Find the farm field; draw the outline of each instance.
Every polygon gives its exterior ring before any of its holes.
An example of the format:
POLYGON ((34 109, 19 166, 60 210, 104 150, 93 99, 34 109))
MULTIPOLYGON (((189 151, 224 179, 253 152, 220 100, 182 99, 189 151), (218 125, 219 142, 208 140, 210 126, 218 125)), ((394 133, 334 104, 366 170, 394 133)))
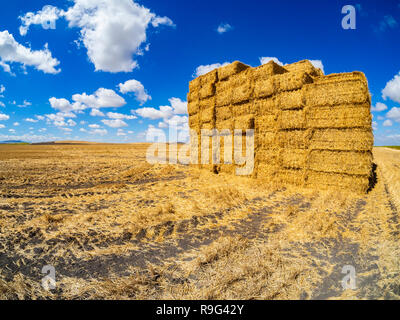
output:
POLYGON ((328 191, 281 187, 257 180, 210 172, 182 165, 150 165, 146 161, 147 144, 128 144, 54 145, 0 145, 0 299, 290 299, 400 299, 400 151, 387 148, 374 148, 376 175, 373 189, 367 194, 361 195, 335 190, 328 191), (42 268, 50 264, 56 269, 56 289, 47 292, 41 287, 42 268), (342 286, 342 268, 347 265, 354 266, 356 273, 356 288, 344 290, 342 286))

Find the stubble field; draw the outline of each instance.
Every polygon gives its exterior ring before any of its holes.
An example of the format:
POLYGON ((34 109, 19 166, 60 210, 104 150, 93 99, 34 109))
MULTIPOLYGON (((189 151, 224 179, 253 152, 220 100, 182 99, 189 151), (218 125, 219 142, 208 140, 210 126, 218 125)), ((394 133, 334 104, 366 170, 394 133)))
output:
POLYGON ((150 165, 146 161, 147 144, 109 145, 0 145, 0 299, 353 299, 400 299, 400 293, 400 151, 387 148, 375 148, 376 179, 374 187, 366 196, 335 190, 328 191, 286 188, 247 178, 213 173, 181 165, 150 165), (54 266, 56 273, 56 289, 47 291, 42 288, 42 268, 47 265, 54 266), (356 270, 356 289, 342 288, 342 268, 348 264, 356 270))

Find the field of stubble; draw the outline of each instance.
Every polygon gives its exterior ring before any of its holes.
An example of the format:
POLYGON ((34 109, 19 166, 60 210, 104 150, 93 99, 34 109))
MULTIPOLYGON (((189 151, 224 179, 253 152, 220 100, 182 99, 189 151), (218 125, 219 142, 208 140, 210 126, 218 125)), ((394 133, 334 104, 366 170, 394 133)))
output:
POLYGON ((0 146, 0 299, 353 299, 400 299, 400 151, 376 147, 374 153, 378 183, 368 195, 354 195, 343 192, 284 188, 248 178, 219 175, 181 165, 173 166, 151 165, 146 162, 145 153, 148 145, 80 145, 0 146), (56 269, 56 289, 47 292, 41 287, 42 267, 50 264, 56 269), (356 273, 356 289, 342 289, 342 268, 346 265, 354 266, 356 273))

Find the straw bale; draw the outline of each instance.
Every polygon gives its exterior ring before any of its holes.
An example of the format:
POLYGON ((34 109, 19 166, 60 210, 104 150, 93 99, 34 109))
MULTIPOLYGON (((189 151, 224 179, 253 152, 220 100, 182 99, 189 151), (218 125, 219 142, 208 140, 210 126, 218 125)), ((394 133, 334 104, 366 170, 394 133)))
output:
POLYGON ((253 90, 250 79, 248 79, 243 81, 241 85, 232 89, 232 100, 231 100, 233 104, 236 104, 241 102, 250 100, 252 96, 253 90))
POLYGON ((283 66, 289 72, 295 72, 293 73, 303 72, 308 73, 310 76, 315 77, 319 77, 324 75, 321 69, 317 68, 314 67, 312 63, 308 60, 303 60, 298 62, 283 66))
POLYGON ((280 109, 284 110, 295 109, 299 109, 305 107, 304 89, 299 89, 301 90, 287 91, 283 92, 276 96, 276 104, 280 109))
POLYGON ((232 94, 232 82, 228 81, 221 81, 223 82, 218 82, 216 85, 216 105, 217 107, 221 106, 225 106, 231 104, 232 94))
POLYGON ((266 115, 264 116, 259 116, 255 118, 255 127, 257 131, 257 132, 261 132, 270 131, 275 129, 277 125, 277 115, 266 115))
POLYGON ((266 148, 270 149, 271 148, 275 148, 277 145, 276 141, 277 135, 278 134, 274 131, 265 131, 263 132, 257 133, 256 137, 257 143, 257 147, 260 148, 266 148))
POLYGON ((257 164, 257 178, 273 180, 275 175, 278 173, 279 169, 279 165, 275 163, 259 162, 257 164))
POLYGON ((201 110, 201 122, 204 123, 210 123, 215 122, 215 108, 213 107, 209 107, 209 108, 201 110))
POLYGON ((309 84, 313 82, 313 81, 312 77, 308 74, 304 72, 295 73, 289 72, 287 73, 275 76, 274 79, 275 84, 277 92, 288 91, 297 90, 302 88, 305 84, 309 84))
POLYGON ((227 130, 231 130, 233 133, 234 123, 233 119, 221 120, 217 118, 216 120, 215 127, 219 131, 227 129, 227 130))
POLYGON ((240 129, 244 130, 249 129, 254 129, 255 125, 254 120, 254 115, 251 114, 243 116, 237 117, 236 117, 234 121, 234 129, 240 129))
POLYGON ((216 110, 216 119, 220 121, 228 119, 231 119, 233 114, 232 110, 232 106, 228 105, 230 106, 217 107, 216 110))
POLYGON ((249 114, 254 114, 256 113, 255 104, 252 102, 245 102, 247 103, 237 104, 233 106, 232 107, 232 115, 235 117, 243 116, 249 114))
POLYGON ((306 129, 308 130, 299 130, 281 131, 277 132, 276 138, 276 142, 281 148, 300 149, 306 149, 310 146, 311 138, 313 134, 312 130, 306 129))
POLYGON ((205 99, 207 98, 215 95, 215 84, 213 83, 208 83, 204 85, 203 85, 200 90, 199 93, 199 99, 205 99))
POLYGON ((215 69, 211 71, 204 75, 200 76, 200 83, 202 87, 207 85, 216 83, 218 80, 217 70, 215 69))
POLYGON ((195 100, 197 101, 192 101, 188 102, 188 110, 189 116, 195 115, 199 112, 200 108, 200 104, 199 101, 195 100))
POLYGON ((196 114, 189 117, 189 127, 192 128, 196 128, 200 123, 200 119, 199 114, 196 114))
POLYGON ((201 79, 202 78, 198 77, 189 82, 189 91, 191 92, 198 91, 200 89, 201 85, 201 79))
POLYGON ((325 107, 317 107, 309 108, 307 112, 307 122, 310 127, 315 128, 367 128, 365 129, 371 128, 371 124, 372 118, 369 103, 358 105, 338 105, 333 107, 329 106, 325 107))
POLYGON ((199 90, 191 90, 187 95, 187 101, 190 102, 194 102, 198 100, 199 100, 199 90))
POLYGON ((255 81, 254 92, 254 96, 257 98, 267 97, 271 96, 276 93, 277 89, 276 78, 277 76, 269 78, 257 80, 255 81))
POLYGON ((307 159, 309 152, 308 150, 302 149, 282 149, 280 153, 280 162, 284 168, 291 168, 298 169, 305 168, 307 163, 307 159))
POLYGON ((199 103, 199 108, 202 114, 203 109, 204 110, 208 110, 206 109, 214 108, 215 106, 215 97, 212 97, 204 100, 200 100, 199 103))
POLYGON ((357 73, 353 73, 349 74, 343 74, 332 76, 328 79, 330 80, 325 79, 306 86, 305 98, 307 106, 330 106, 344 104, 356 104, 370 102, 370 95, 368 89, 368 85, 364 77, 357 73))
POLYGON ((306 120, 306 114, 305 110, 285 110, 281 112, 281 113, 278 120, 278 125, 280 129, 304 129, 307 127, 306 120))
POLYGON ((222 67, 218 69, 218 79, 221 81, 231 76, 239 73, 249 68, 249 66, 242 63, 238 61, 235 61, 229 65, 222 67))
POLYGON ((287 72, 284 67, 281 66, 277 64, 273 61, 271 61, 267 63, 258 67, 252 69, 252 78, 255 80, 263 79, 267 79, 275 75, 282 74, 287 72))
POLYGON ((374 139, 371 130, 361 129, 316 129, 313 134, 310 143, 310 148, 313 149, 327 150, 360 151, 371 151, 373 146, 374 139))
POLYGON ((277 107, 277 101, 275 98, 271 97, 269 98, 263 99, 259 99, 254 102, 254 109, 257 113, 257 114, 261 116, 266 115, 271 115, 275 114, 277 107))
POLYGON ((310 188, 329 189, 346 189, 358 193, 364 193, 368 190, 369 184, 369 177, 365 175, 351 175, 336 173, 331 173, 321 172, 310 170, 307 173, 307 180, 305 186, 310 188))
POLYGON ((347 152, 339 151, 319 150, 315 150, 310 153, 309 163, 308 164, 309 168, 315 171, 330 172, 341 173, 354 174, 367 175, 371 172, 372 164, 372 154, 369 152, 359 152, 349 151, 347 152))
POLYGON ((302 186, 305 184, 306 176, 306 171, 301 169, 280 169, 277 174, 276 179, 277 182, 282 184, 285 185, 289 184, 290 185, 298 186, 302 186))

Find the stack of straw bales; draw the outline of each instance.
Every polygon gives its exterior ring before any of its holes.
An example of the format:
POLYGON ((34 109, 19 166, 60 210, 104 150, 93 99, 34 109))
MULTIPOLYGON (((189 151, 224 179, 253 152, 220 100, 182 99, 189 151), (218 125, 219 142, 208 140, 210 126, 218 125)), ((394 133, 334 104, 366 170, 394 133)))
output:
POLYGON ((189 85, 188 106, 190 128, 196 132, 199 143, 198 159, 201 167, 217 172, 235 173, 235 169, 243 165, 236 160, 246 154, 245 145, 245 129, 255 129, 254 155, 255 161, 255 168, 251 175, 256 178, 265 179, 284 185, 288 184, 307 187, 343 188, 358 192, 365 192, 369 186, 369 179, 372 167, 372 155, 373 139, 370 108, 371 104, 367 81, 363 73, 358 72, 329 75, 325 76, 321 70, 314 67, 307 59, 293 64, 282 67, 272 61, 254 69, 237 61, 194 79, 189 85), (233 141, 242 140, 243 150, 233 150, 233 141), (209 134, 201 138, 201 129, 209 130, 209 134), (212 130, 217 128, 219 136, 212 130), (202 149, 201 144, 210 146, 202 149), (219 153, 214 152, 219 145, 219 153))

